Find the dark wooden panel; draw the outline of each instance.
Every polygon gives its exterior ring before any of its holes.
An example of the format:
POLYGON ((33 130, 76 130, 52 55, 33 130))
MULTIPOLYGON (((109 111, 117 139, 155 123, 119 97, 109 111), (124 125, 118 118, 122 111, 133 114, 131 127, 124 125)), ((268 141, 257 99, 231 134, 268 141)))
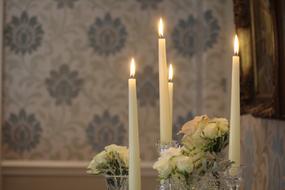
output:
POLYGON ((240 38, 241 52, 241 112, 244 114, 251 114, 258 117, 284 119, 285 113, 285 0, 234 0, 234 6, 236 30, 240 38))
POLYGON ((276 6, 277 11, 276 12, 277 17, 278 39, 279 45, 278 43, 279 49, 278 48, 279 59, 279 102, 280 108, 279 106, 280 112, 280 117, 285 118, 285 1, 283 0, 275 0, 276 6))

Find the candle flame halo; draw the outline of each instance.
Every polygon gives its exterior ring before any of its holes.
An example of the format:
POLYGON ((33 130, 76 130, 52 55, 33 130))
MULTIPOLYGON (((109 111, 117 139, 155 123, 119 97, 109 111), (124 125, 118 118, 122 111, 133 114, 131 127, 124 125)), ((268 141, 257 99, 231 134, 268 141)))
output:
POLYGON ((130 64, 130 77, 132 77, 132 79, 135 75, 136 65, 135 67, 135 62, 134 58, 132 58, 130 64))
POLYGON ((234 51, 235 55, 238 55, 239 51, 239 42, 238 37, 239 36, 235 35, 234 42, 234 51))
POLYGON ((169 76, 168 77, 169 81, 172 81, 173 80, 173 76, 174 72, 173 71, 173 67, 171 63, 169 66, 169 76))
POLYGON ((164 26, 163 19, 161 18, 159 19, 158 30, 159 36, 162 37, 164 36, 164 26))

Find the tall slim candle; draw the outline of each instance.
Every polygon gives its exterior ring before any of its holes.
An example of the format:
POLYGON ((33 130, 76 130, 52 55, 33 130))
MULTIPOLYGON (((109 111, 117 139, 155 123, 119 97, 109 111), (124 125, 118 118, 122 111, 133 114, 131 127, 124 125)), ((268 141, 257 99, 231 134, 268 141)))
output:
POLYGON ((172 127, 173 123, 173 68, 172 64, 169 64, 169 73, 168 80, 169 78, 168 83, 169 97, 170 101, 169 99, 170 105, 170 124, 172 127))
POLYGON ((170 122, 170 106, 169 102, 168 81, 167 72, 168 74, 166 55, 166 41, 163 34, 164 27, 163 26, 163 22, 161 18, 159 21, 159 28, 158 26, 159 32, 158 46, 159 50, 159 84, 160 104, 160 140, 161 144, 166 144, 171 143, 172 139, 172 128, 170 122))
POLYGON ((139 138, 138 121, 137 100, 136 83, 136 79, 134 78, 135 74, 135 63, 134 59, 131 60, 130 71, 130 79, 128 80, 129 94, 129 189, 132 190, 141 190, 141 180, 140 161, 140 155, 139 138))
POLYGON ((238 55, 239 48, 239 44, 237 35, 235 36, 234 45, 234 51, 235 55, 233 56, 232 65, 232 76, 231 97, 231 107, 230 130, 229 151, 229 160, 234 161, 234 166, 239 168, 240 164, 240 73, 240 59, 238 55))

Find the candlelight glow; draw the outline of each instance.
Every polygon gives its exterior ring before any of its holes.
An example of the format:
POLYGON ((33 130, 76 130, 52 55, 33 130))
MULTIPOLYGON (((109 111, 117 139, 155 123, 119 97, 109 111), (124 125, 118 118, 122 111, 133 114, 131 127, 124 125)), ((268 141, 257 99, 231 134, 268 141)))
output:
POLYGON ((239 52, 239 42, 238 37, 239 36, 235 35, 234 42, 234 52, 237 56, 239 52))
POLYGON ((163 37, 164 33, 163 35, 164 30, 164 26, 162 18, 160 18, 159 21, 158 30, 160 38, 161 37, 163 37))
POLYGON ((171 63, 169 66, 169 78, 168 76, 169 81, 172 81, 173 79, 173 67, 171 63))
POLYGON ((135 70, 136 70, 135 66, 135 62, 134 58, 131 59, 130 68, 130 77, 134 77, 135 75, 135 70))

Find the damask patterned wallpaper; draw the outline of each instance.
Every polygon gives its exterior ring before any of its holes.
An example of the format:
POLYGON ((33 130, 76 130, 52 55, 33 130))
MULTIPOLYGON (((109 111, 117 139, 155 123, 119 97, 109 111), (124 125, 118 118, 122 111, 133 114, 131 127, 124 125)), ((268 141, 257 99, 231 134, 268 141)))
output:
POLYGON ((228 79, 232 50, 233 22, 231 1, 223 0, 118 0, 6 0, 5 12, 4 109, 3 142, 3 154, 5 159, 54 160, 88 160, 106 145, 112 143, 127 144, 128 117, 127 94, 127 81, 129 73, 129 61, 131 56, 136 57, 138 69, 137 80, 138 84, 139 114, 142 159, 147 162, 156 159, 156 150, 155 145, 159 137, 158 75, 157 36, 157 19, 162 15, 167 21, 166 25, 168 60, 175 65, 174 119, 175 133, 183 123, 197 114, 206 114, 226 117, 228 109, 228 79))

